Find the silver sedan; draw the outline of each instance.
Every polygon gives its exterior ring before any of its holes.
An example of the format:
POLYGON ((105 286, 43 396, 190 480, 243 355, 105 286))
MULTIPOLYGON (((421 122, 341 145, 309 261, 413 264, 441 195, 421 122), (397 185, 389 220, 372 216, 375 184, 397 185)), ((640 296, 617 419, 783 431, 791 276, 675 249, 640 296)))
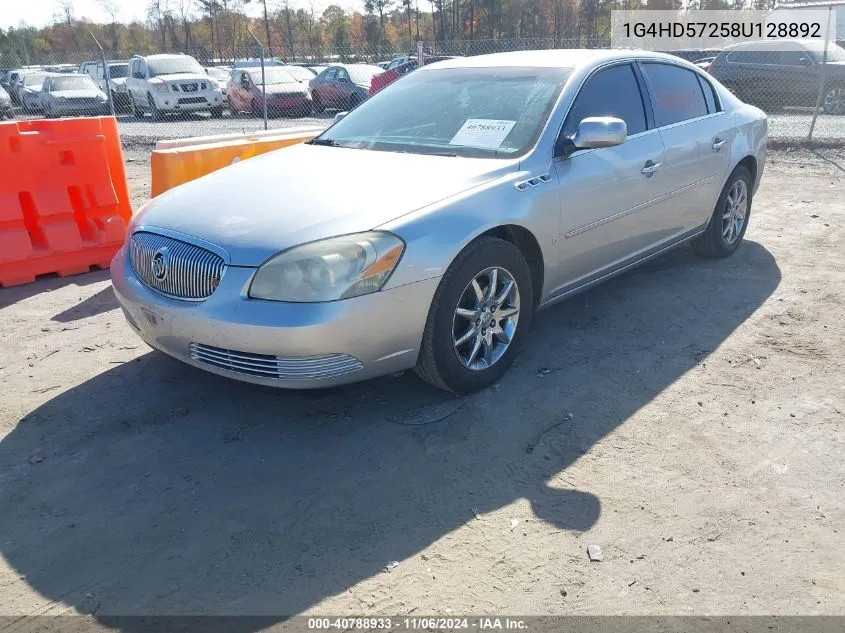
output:
POLYGON ((309 388, 346 383, 412 368, 426 381, 453 392, 469 392, 491 385, 505 374, 528 333, 533 313, 688 241, 704 257, 729 257, 741 244, 765 162, 767 122, 763 111, 743 103, 696 66, 667 55, 632 51, 568 50, 500 54, 456 59, 429 65, 391 85, 355 109, 313 141, 236 164, 155 198, 133 219, 127 243, 112 262, 113 286, 130 324, 153 347, 200 368, 229 377, 266 385, 309 388))

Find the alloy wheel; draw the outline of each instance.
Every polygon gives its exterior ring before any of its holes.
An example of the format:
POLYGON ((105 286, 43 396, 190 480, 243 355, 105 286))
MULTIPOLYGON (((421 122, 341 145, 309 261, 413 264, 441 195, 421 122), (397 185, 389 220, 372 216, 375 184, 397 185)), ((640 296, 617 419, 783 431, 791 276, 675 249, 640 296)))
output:
POLYGON ((739 237, 742 232, 745 221, 748 205, 748 191, 747 186, 744 180, 738 179, 731 187, 727 195, 725 207, 722 217, 722 236, 726 245, 731 246, 739 237))
POLYGON ((491 267, 477 274, 466 287, 459 300, 453 318, 452 330, 454 351, 464 368, 476 371, 488 369, 504 355, 514 337, 519 320, 520 302, 519 289, 511 273, 500 267, 491 267))
POLYGON ((845 87, 836 87, 829 90, 825 95, 823 105, 823 111, 829 114, 840 115, 845 114, 845 87))

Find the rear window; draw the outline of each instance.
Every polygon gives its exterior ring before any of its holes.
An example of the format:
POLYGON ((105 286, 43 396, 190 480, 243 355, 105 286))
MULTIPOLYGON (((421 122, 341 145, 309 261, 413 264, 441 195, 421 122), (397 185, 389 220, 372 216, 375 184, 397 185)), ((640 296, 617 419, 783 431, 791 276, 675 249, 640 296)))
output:
POLYGON ((695 72, 674 65, 654 63, 644 63, 642 67, 652 91, 654 112, 657 126, 660 127, 707 115, 708 109, 702 87, 695 72))

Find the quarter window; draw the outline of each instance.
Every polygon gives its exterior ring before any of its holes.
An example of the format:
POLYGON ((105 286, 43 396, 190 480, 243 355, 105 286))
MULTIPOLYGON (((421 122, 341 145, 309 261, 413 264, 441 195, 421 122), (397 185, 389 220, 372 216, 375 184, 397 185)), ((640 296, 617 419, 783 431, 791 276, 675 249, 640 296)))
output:
POLYGON ((628 63, 601 70, 589 78, 578 94, 568 116, 563 135, 569 137, 576 132, 579 124, 584 118, 605 116, 619 118, 626 122, 628 136, 646 131, 647 127, 642 98, 638 83, 632 67, 628 63))
POLYGON ((652 63, 643 63, 642 67, 650 85, 653 98, 654 113, 657 126, 660 127, 687 120, 707 115, 708 109, 702 87, 695 72, 675 65, 652 63))

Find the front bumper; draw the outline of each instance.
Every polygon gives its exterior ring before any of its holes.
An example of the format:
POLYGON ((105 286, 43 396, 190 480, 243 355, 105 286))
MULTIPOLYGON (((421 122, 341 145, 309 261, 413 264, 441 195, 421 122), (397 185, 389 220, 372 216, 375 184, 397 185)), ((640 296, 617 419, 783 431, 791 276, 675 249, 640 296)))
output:
POLYGON ((84 105, 54 103, 52 106, 52 112, 57 116, 100 116, 110 114, 107 102, 103 103, 91 104, 84 105))
POLYGON ((208 111, 214 108, 222 108, 224 105, 223 94, 218 91, 207 90, 187 93, 189 92, 155 91, 151 92, 157 109, 161 111, 173 112, 192 111, 208 111))
POLYGON ((123 247, 111 263, 113 288, 130 324, 149 345, 195 367, 220 375, 252 383, 285 388, 319 388, 354 382, 411 368, 415 365, 430 305, 439 281, 435 278, 351 299, 322 303, 285 303, 247 299, 246 293, 255 268, 229 267, 212 295, 202 302, 173 300, 152 290, 137 277, 128 261, 123 247), (274 367, 278 364, 278 376, 265 376, 246 373, 239 368, 254 366, 266 370, 269 357, 274 367), (229 361, 238 366, 236 370, 222 368, 229 361), (346 373, 335 374, 338 364, 342 364, 346 373), (209 365, 208 358, 223 360, 209 365))

